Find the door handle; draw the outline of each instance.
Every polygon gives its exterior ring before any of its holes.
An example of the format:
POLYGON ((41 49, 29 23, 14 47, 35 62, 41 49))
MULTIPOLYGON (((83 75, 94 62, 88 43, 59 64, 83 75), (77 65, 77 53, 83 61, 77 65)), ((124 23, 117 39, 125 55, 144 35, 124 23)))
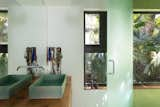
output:
POLYGON ((110 61, 112 63, 113 71, 108 73, 110 75, 114 75, 115 73, 115 61, 113 59, 109 59, 109 63, 110 61))

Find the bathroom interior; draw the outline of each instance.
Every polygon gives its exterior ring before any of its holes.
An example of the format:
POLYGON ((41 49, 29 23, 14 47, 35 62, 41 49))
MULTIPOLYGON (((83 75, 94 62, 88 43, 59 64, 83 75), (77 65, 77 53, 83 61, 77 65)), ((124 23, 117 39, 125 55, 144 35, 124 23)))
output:
POLYGON ((160 31, 160 0, 75 0, 0 0, 0 107, 160 107, 160 31))

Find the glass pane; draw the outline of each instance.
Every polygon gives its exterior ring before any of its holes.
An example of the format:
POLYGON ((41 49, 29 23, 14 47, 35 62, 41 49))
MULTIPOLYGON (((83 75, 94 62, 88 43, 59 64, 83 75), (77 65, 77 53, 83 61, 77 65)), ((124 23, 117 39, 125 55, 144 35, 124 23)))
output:
POLYGON ((6 75, 8 72, 8 54, 6 53, 0 53, 0 76, 6 75))
POLYGON ((132 44, 133 38, 132 33, 133 31, 131 25, 132 27, 132 22, 131 18, 133 10, 132 7, 132 1, 130 0, 120 0, 117 2, 118 0, 108 0, 108 20, 107 24, 108 28, 107 45, 107 60, 108 58, 107 65, 107 73, 108 71, 107 78, 107 106, 104 107, 132 107, 132 92, 133 80, 132 76, 133 72, 132 73, 133 67, 132 54, 133 42, 132 44))
POLYGON ((0 43, 4 43, 8 42, 8 38, 7 34, 8 30, 7 32, 8 27, 8 23, 7 12, 0 12, 0 43))
POLYGON ((100 22, 99 24, 100 20, 100 15, 98 14, 89 14, 85 13, 85 45, 99 45, 100 43, 100 38, 99 34, 100 22))
POLYGON ((102 89, 104 88, 105 90, 106 82, 106 57, 105 53, 85 53, 85 89, 102 89))
POLYGON ((133 27, 134 39, 134 77, 134 84, 158 84, 160 81, 160 14, 152 13, 154 14, 134 14, 133 17, 134 23, 133 27))

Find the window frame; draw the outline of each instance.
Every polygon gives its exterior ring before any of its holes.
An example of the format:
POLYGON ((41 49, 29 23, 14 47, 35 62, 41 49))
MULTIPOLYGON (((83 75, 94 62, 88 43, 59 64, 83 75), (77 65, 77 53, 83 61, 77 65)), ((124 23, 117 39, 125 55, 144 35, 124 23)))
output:
POLYGON ((133 14, 154 14, 152 13, 156 14, 160 14, 160 11, 133 11, 133 14))
MULTIPOLYGON (((136 83, 133 82, 134 89, 157 89, 158 88, 159 89, 160 88, 160 84, 156 85, 155 86, 154 82, 151 82, 143 84, 144 83, 140 84, 136 83)), ((133 14, 160 14, 160 11, 146 11, 148 10, 140 11, 135 11, 137 10, 133 11, 133 14)), ((134 71, 133 69, 133 73, 134 75, 134 71)), ((133 36, 134 36, 134 35, 133 34, 133 36)), ((134 44, 133 43, 133 45, 134 45, 134 44)), ((133 64, 133 66, 134 66, 134 65, 133 64)))
MULTIPOLYGON (((0 43, 0 53, 8 53, 8 43, 6 44, 0 43)), ((7 13, 8 15, 8 10, 1 10, 0 8, 0 12, 3 13, 7 13)))
MULTIPOLYGON (((85 54, 88 53, 104 53, 106 54, 107 50, 107 11, 84 11, 84 30, 83 28, 84 32, 84 76, 83 74, 84 78, 84 90, 85 88, 85 84, 86 86, 85 82, 86 78, 85 77, 85 59, 86 61, 85 54), (86 13, 91 14, 99 14, 100 16, 100 24, 99 28, 100 30, 99 34, 100 32, 99 36, 100 40, 100 44, 98 45, 85 45, 85 15, 86 13), (106 24, 104 24, 105 22, 106 24)), ((101 87, 107 87, 107 83, 96 83, 101 87)), ((106 60, 107 60, 107 56, 106 56, 106 60)), ((107 67, 106 68, 107 70, 107 67)))
POLYGON ((102 52, 106 52, 107 50, 106 46, 107 47, 106 43, 107 39, 107 12, 108 11, 84 11, 84 51, 89 53, 93 53, 97 52, 101 53, 102 52), (100 31, 99 34, 100 32, 99 36, 100 40, 100 44, 98 45, 85 45, 85 14, 99 14, 100 16, 100 26, 99 26, 100 31), (105 22, 106 24, 104 24, 105 22))

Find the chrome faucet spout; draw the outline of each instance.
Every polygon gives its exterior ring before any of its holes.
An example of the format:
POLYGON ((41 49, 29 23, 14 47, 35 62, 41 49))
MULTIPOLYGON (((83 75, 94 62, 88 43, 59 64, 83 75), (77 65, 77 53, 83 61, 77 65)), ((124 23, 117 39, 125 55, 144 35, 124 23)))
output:
POLYGON ((46 69, 42 66, 36 65, 38 66, 18 66, 16 70, 18 71, 18 70, 22 68, 27 68, 25 69, 32 68, 30 69, 34 68, 37 68, 43 70, 44 70, 46 69))

